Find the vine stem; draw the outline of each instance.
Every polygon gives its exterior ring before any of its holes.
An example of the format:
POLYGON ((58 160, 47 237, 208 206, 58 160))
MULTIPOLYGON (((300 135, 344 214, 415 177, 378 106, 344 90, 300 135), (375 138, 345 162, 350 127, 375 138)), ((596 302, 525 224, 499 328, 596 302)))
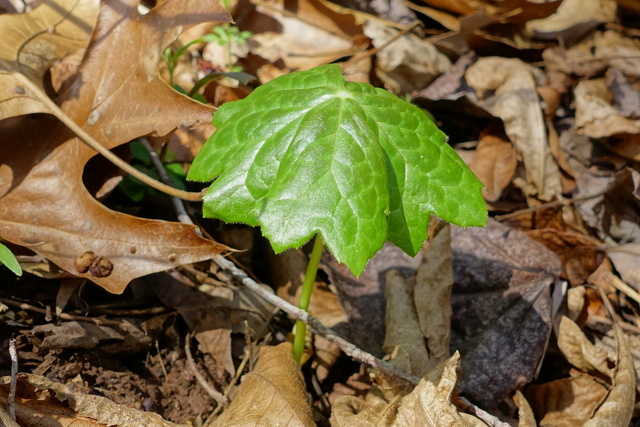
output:
MULTIPOLYGON (((319 232, 316 235, 312 251, 305 275, 299 300, 298 308, 306 312, 308 312, 311 297, 314 285, 324 246, 322 237, 319 232)), ((296 324, 296 330, 294 340, 294 357, 297 363, 301 364, 302 355, 304 351, 306 338, 306 322, 297 319, 296 324)))

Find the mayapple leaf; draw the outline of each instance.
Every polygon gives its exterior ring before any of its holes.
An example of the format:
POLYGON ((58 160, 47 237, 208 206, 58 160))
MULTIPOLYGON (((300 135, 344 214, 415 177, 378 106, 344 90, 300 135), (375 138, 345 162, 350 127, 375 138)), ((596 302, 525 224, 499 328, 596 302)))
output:
POLYGON ((362 83, 345 82, 339 66, 334 64, 285 75, 259 87, 245 99, 225 104, 214 115, 213 124, 218 128, 196 157, 187 178, 203 182, 215 179, 204 197, 204 216, 262 227, 262 231, 277 252, 301 245, 320 232, 328 249, 355 274, 359 275, 370 258, 389 240, 410 255, 415 255, 424 242, 431 213, 460 226, 484 226, 487 215, 481 192, 483 185, 446 142, 446 137, 422 111, 385 91, 362 83))
POLYGON ((11 251, 4 245, 0 242, 0 265, 4 265, 11 271, 18 276, 22 276, 22 270, 17 260, 11 251))

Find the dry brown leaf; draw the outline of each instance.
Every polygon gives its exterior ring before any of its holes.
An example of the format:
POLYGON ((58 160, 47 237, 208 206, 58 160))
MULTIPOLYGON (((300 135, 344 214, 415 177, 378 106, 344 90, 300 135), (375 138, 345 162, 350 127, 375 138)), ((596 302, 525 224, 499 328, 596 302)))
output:
POLYGON ((611 30, 603 32, 595 32, 586 37, 579 43, 567 50, 561 47, 546 49, 543 55, 548 71, 558 71, 568 74, 575 74, 579 76, 591 77, 601 73, 608 67, 620 70, 629 77, 640 77, 640 41, 623 35, 616 31, 611 30))
POLYGON ((398 35, 399 31, 373 20, 368 20, 364 27, 364 32, 367 37, 371 38, 374 46, 378 49, 376 65, 376 72, 388 90, 396 94, 404 94, 423 89, 440 75, 451 68, 451 62, 446 56, 438 51, 433 44, 410 33, 393 40, 398 35))
POLYGON ((590 418, 606 394, 606 388, 592 377, 582 375, 572 378, 566 378, 539 385, 532 385, 527 388, 526 397, 540 420, 540 426, 559 427, 581 427, 590 418))
POLYGON ((385 403, 370 404, 361 399, 350 396, 345 396, 337 399, 333 407, 331 422, 332 427, 378 426, 383 427, 420 427, 431 426, 436 427, 487 426, 477 418, 459 412, 451 402, 451 395, 454 389, 457 379, 456 371, 460 363, 460 356, 458 352, 431 370, 409 394, 403 397, 398 396, 385 403))
MULTIPOLYGON (((0 122, 0 132, 3 136, 0 153, 3 163, 0 168, 0 233, 3 239, 28 248, 54 262, 69 273, 90 279, 111 292, 120 293, 133 278, 208 258, 222 251, 225 247, 198 236, 193 226, 137 218, 109 210, 92 198, 82 184, 83 169, 87 161, 96 154, 51 115, 17 117, 0 122), (95 268, 84 268, 86 257, 95 257, 95 268)), ((109 149, 143 135, 154 134, 164 135, 181 125, 190 126, 210 120, 212 110, 174 91, 156 76, 158 60, 163 48, 176 37, 183 27, 202 20, 229 20, 221 6, 197 1, 166 1, 143 16, 138 15, 136 0, 102 3, 97 27, 76 79, 57 97, 61 109, 74 121, 109 149)))
POLYGON ((304 70, 331 62, 346 55, 353 53, 357 40, 361 35, 361 30, 353 15, 338 13, 328 8, 320 0, 298 0, 291 2, 279 1, 251 0, 259 13, 266 16, 254 15, 249 20, 248 11, 239 23, 244 23, 243 28, 254 33, 252 40, 257 44, 250 49, 254 53, 274 63, 280 58, 288 69, 304 70), (267 20, 264 16, 272 18, 267 20))
POLYGON ((306 397, 304 382, 298 366, 294 361, 292 346, 286 342, 275 347, 265 347, 261 348, 258 362, 254 371, 244 376, 236 397, 229 406, 213 423, 212 427, 255 426, 285 426, 289 427, 304 426, 311 427, 315 426, 309 404, 306 397))
POLYGON ((421 377, 425 375, 430 367, 429 355, 425 343, 424 337, 421 332, 418 317, 409 286, 397 270, 390 270, 386 272, 385 290, 386 310, 385 319, 386 331, 383 349, 386 353, 396 355, 392 360, 397 366, 417 376, 421 377))
MULTIPOLYGON (((86 394, 78 390, 73 384, 65 385, 51 381, 42 376, 29 374, 19 374, 16 404, 16 416, 21 426, 26 427, 99 427, 110 426, 143 427, 174 427, 183 426, 166 421, 157 414, 136 410, 123 405, 119 405, 104 397, 86 394)), ((9 387, 10 377, 2 377, 0 381, 0 400, 5 406, 9 387)))
POLYGON ((640 265, 640 243, 628 243, 607 249, 607 255, 613 263, 616 269, 620 275, 623 281, 634 287, 636 290, 640 290, 640 270, 637 265, 640 265))
POLYGON ((585 427, 598 427, 602 426, 613 427, 624 427, 628 426, 631 420, 634 410, 636 391, 636 376, 633 363, 633 359, 627 343, 627 338, 614 316, 614 312, 612 306, 604 292, 601 288, 598 288, 600 296, 604 303, 610 316, 613 317, 613 333, 616 342, 615 349, 617 359, 616 366, 612 379, 613 384, 602 404, 598 408, 591 419, 584 424, 585 427))
POLYGON ((566 316, 562 316, 557 333, 558 346, 565 359, 575 367, 585 372, 598 371, 606 375, 611 376, 611 370, 608 366, 608 360, 607 353, 603 349, 592 344, 582 331, 580 327, 566 316))
MULTIPOLYGON (((608 90, 605 78, 586 80, 579 82, 574 91, 576 106, 576 126, 578 133, 584 134, 593 138, 601 138, 623 133, 636 134, 638 141, 640 138, 640 121, 624 117, 612 104, 613 100, 613 94, 608 90)), ((638 153, 638 159, 640 159, 640 153, 638 153)))
POLYGON ((603 244, 595 238, 582 234, 570 231, 559 230, 555 228, 539 228, 525 232, 529 237, 541 243, 554 252, 559 255, 563 265, 563 270, 562 277, 568 280, 572 286, 578 286, 584 284, 589 276, 596 270, 603 258, 603 244))
POLYGON ((512 144, 497 136, 489 134, 481 138, 479 142, 474 156, 469 166, 486 187, 483 191, 484 199, 490 202, 494 202, 500 199, 503 190, 509 185, 515 174, 518 165, 516 152, 512 144))
POLYGON ((422 333, 426 341, 430 368, 442 362, 448 358, 450 349, 451 307, 451 295, 453 283, 453 278, 450 228, 449 224, 442 221, 434 221, 429 234, 428 247, 416 275, 416 284, 414 290, 414 303, 422 333))
POLYGON ((39 87, 44 87, 42 78, 53 62, 87 45, 97 18, 99 0, 57 0, 43 3, 30 13, 0 15, 0 119, 38 112, 48 112, 49 110, 31 91, 16 80, 12 73, 21 73, 34 82, 39 87))
POLYGON ((447 360, 443 362, 425 376, 414 390, 409 395, 404 397, 393 426, 401 427, 448 426, 454 427, 459 426, 485 426, 483 422, 478 419, 462 416, 451 402, 451 396, 457 380, 456 372, 460 364, 460 356, 457 352, 447 360))
POLYGON ((530 67, 520 60, 495 57, 481 59, 467 70, 466 75, 468 84, 481 94, 487 91, 495 91, 495 95, 486 97, 480 104, 504 122, 506 133, 522 155, 527 172, 528 180, 533 183, 542 199, 550 199, 562 191, 559 168, 551 153, 547 140, 545 124, 536 90, 536 84, 530 67))
POLYGON ((519 416, 518 427, 537 427, 537 423, 532 409, 529 403, 524 396, 520 390, 516 390, 514 397, 514 402, 518 409, 519 416))
POLYGON ((564 40, 566 42, 575 41, 601 24, 609 22, 614 22, 616 18, 617 6, 615 0, 564 0, 558 8, 556 13, 546 18, 527 22, 525 27, 527 31, 537 38, 549 40, 550 39, 564 40))

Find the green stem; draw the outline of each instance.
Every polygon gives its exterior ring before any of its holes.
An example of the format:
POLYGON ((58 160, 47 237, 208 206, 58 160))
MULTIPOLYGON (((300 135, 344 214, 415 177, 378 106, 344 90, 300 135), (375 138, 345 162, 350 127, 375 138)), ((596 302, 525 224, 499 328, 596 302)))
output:
MULTIPOLYGON (((323 250, 323 240, 319 232, 315 238, 314 244, 302 287, 298 307, 304 311, 308 311, 312 291, 323 250)), ((300 364, 305 345, 306 331, 306 324, 301 321, 296 321, 296 331, 294 341, 294 356, 297 363, 300 364)))

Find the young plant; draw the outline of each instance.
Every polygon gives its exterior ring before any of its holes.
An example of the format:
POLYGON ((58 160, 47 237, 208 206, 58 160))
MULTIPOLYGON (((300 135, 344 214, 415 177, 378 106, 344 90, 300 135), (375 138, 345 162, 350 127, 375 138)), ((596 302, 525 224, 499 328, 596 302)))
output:
MULTIPOLYGON (((339 66, 334 64, 283 76, 259 87, 245 99, 225 104, 216 112, 212 123, 218 128, 195 159, 187 178, 198 181, 214 181, 204 196, 203 216, 260 226, 276 252, 300 246, 316 236, 301 295, 300 307, 306 311, 324 244, 333 255, 356 275, 361 274, 367 262, 388 240, 412 256, 416 255, 426 238, 431 214, 461 226, 482 226, 486 224, 487 212, 481 192, 483 185, 446 142, 446 137, 422 110, 383 90, 361 83, 345 82, 339 66)), ((299 362, 304 349, 305 323, 297 322, 294 349, 296 358, 299 362)))

